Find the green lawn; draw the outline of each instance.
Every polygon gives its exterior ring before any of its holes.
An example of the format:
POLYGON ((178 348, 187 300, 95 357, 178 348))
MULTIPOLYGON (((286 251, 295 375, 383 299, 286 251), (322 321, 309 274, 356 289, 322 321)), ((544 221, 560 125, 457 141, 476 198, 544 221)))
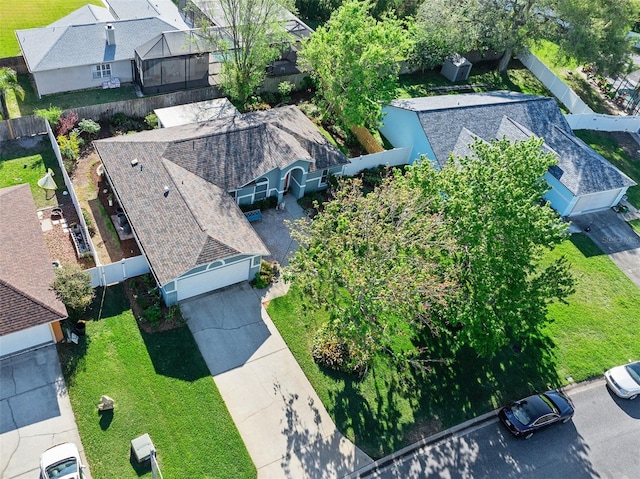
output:
POLYGON ((0 7, 0 49, 0 58, 15 56, 20 54, 20 48, 13 30, 26 29, 45 26, 56 21, 88 3, 104 7, 103 3, 99 0, 0 0, 0 7))
POLYGON ((629 221, 629 223, 634 230, 640 235, 640 219, 634 219, 636 220, 629 221))
POLYGON ((65 187, 61 172, 55 156, 47 137, 39 142, 40 148, 35 154, 32 148, 26 149, 22 147, 18 141, 8 141, 0 142, 0 188, 26 183, 29 183, 37 208, 41 208, 49 206, 54 206, 62 202, 57 199, 56 195, 61 195, 65 187), (54 171, 54 178, 59 188, 55 195, 37 186, 37 181, 44 176, 49 167, 54 171))
MULTIPOLYGON (((608 133, 589 130, 576 130, 574 133, 610 162, 635 181, 640 185, 640 161, 634 160, 621 148, 616 140, 608 133)), ((640 186, 634 186, 629 188, 627 194, 629 202, 640 209, 640 186)))
POLYGON ((636 341, 639 328, 640 297, 638 290, 622 272, 587 239, 581 236, 573 236, 550 255, 568 254, 578 280, 577 291, 570 299, 570 306, 553 306, 549 314, 554 320, 542 337, 532 339, 519 353, 508 347, 490 361, 479 360, 473 351, 462 350, 451 366, 436 364, 426 377, 401 375, 378 363, 362 381, 317 367, 310 354, 314 332, 323 320, 322 316, 315 316, 303 307, 306 300, 295 287, 287 295, 270 302, 268 312, 340 430, 371 456, 380 457, 420 438, 488 411, 537 389, 558 386, 567 383, 567 375, 578 381, 600 375, 604 369, 632 358, 640 359, 640 342, 636 341))
POLYGON ((610 114, 602 97, 588 81, 581 75, 577 74, 579 66, 574 58, 567 58, 559 54, 559 47, 552 42, 543 40, 531 50, 538 58, 562 80, 596 113, 610 114))
POLYGON ((187 326, 166 332, 149 334, 140 331, 127 301, 122 285, 108 287, 104 300, 99 289, 95 307, 86 328, 87 334, 78 345, 60 344, 59 349, 70 398, 93 479, 151 477, 150 467, 130 461, 130 440, 147 432, 154 443, 163 476, 169 478, 255 478, 256 470, 187 326), (116 405, 113 413, 98 414, 96 407, 102 394, 112 397, 116 405))
MULTIPOLYGON (((500 74, 489 64, 473 65, 468 81, 459 83, 461 85, 480 85, 485 84, 489 87, 475 89, 475 91, 507 90, 546 96, 553 96, 536 77, 517 60, 513 60, 510 64, 507 74, 500 74)), ((396 93, 396 98, 411 98, 439 94, 443 92, 430 92, 429 88, 455 85, 441 75, 439 69, 408 75, 401 75, 400 80, 400 86, 396 93)))

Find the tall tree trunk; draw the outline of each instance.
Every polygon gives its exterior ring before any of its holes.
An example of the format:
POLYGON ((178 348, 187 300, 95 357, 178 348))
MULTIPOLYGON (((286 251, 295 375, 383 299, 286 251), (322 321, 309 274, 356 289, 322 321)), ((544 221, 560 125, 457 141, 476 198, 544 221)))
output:
POLYGON ((509 47, 508 49, 506 49, 503 55, 500 59, 498 66, 498 72, 502 73, 506 73, 508 66, 512 56, 512 51, 509 47))

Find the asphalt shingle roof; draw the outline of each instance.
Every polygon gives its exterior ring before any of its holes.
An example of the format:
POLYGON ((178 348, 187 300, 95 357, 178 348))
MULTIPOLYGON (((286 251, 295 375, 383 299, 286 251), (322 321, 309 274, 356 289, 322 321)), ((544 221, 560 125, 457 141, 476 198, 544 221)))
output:
POLYGON ((0 335, 4 335, 66 318, 67 310, 50 286, 55 277, 51 258, 43 236, 40 224, 36 214, 36 207, 28 184, 24 184, 0 189, 0 208, 2 212, 4 225, 0 230, 0 305, 0 335))
POLYGON ((35 72, 132 59, 134 58, 134 49, 165 32, 177 29, 168 23, 158 18, 145 18, 141 19, 124 20, 77 25, 52 26, 48 27, 24 30, 16 30, 16 34, 30 71, 35 72), (108 45, 106 38, 106 24, 112 24, 115 32, 115 45, 108 45))
POLYGON ((197 265, 241 253, 267 255, 268 251, 228 193, 252 181, 275 168, 283 168, 302 158, 309 161, 312 170, 347 163, 347 158, 325 139, 297 107, 284 107, 201 123, 154 130, 96 141, 95 146, 115 190, 158 280, 163 285, 197 265), (303 144, 319 154, 314 159, 303 144), (138 159, 138 165, 131 166, 131 159, 138 159), (170 189, 164 196, 165 186, 170 189))
POLYGON ((438 162, 442 167, 456 148, 460 151, 459 138, 464 128, 485 141, 505 137, 512 140, 521 140, 533 135, 544 139, 546 146, 558 155, 558 165, 549 171, 576 196, 634 185, 634 181, 621 172, 575 136, 554 100, 550 98, 513 92, 496 92, 448 95, 393 101, 392 106, 416 112, 438 162))

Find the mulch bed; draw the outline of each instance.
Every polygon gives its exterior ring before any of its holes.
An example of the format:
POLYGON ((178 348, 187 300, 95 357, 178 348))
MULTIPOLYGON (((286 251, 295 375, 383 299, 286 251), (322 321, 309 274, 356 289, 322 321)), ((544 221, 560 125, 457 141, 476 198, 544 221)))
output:
MULTIPOLYGON (((53 225, 51 229, 43 232, 43 236, 48 247, 53 261, 58 261, 62 265, 80 264, 84 270, 96 266, 92 257, 84 258, 78 258, 70 233, 63 231, 63 225, 59 223, 53 225)), ((63 211, 63 217, 68 225, 80 222, 77 213, 72 203, 70 202, 57 206, 63 211)), ((47 219, 51 220, 51 214, 53 207, 41 209, 43 221, 47 219)), ((54 217, 55 221, 59 217, 54 217)))
POLYGON ((157 300, 163 317, 155 324, 150 322, 146 319, 144 306, 154 304, 154 296, 148 291, 151 284, 150 275, 143 275, 128 280, 124 282, 124 289, 139 327, 147 333, 153 333, 166 331, 182 327, 186 324, 178 308, 176 317, 171 317, 171 313, 176 311, 167 307, 161 299, 157 300))

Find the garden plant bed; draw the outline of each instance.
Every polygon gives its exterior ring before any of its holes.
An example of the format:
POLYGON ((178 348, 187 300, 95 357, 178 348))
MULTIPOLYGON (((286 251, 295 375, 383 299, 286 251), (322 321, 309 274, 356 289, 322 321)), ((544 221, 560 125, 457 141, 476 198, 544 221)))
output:
MULTIPOLYGON (((52 261, 57 261, 62 265, 80 264, 83 269, 87 269, 95 266, 95 262, 91 256, 78 258, 71 236, 69 232, 65 232, 61 223, 53 224, 50 230, 43 231, 43 235, 51 256, 52 261)), ((69 226, 79 221, 76 211, 72 203, 70 202, 56 207, 62 210, 62 217, 69 226)), ((52 220, 51 214, 54 208, 47 208, 39 210, 43 216, 41 221, 52 220)), ((58 217, 54 216, 54 222, 58 217)))
POLYGON ((125 289, 131 308, 140 328, 147 333, 167 331, 185 326, 185 322, 178 306, 167 307, 162 300, 156 287, 155 282, 150 274, 146 274, 128 280, 124 283, 125 289))

